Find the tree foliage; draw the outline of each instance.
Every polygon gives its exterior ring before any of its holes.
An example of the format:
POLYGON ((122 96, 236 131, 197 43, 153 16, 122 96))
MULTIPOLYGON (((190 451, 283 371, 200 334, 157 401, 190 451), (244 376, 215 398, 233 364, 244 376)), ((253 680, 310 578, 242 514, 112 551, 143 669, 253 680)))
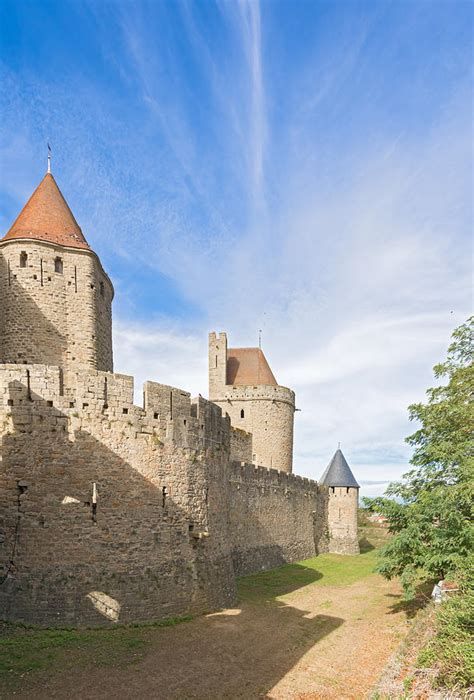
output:
POLYGON ((404 475, 402 481, 390 484, 384 497, 364 501, 371 510, 383 513, 387 518, 393 538, 382 550, 378 570, 385 578, 400 577, 407 596, 412 595, 416 581, 441 578, 456 571, 474 547, 474 444, 473 440, 474 352, 474 317, 454 331, 446 361, 434 367, 435 378, 444 380, 442 384, 427 390, 427 402, 414 404, 409 407, 410 420, 417 420, 421 425, 406 441, 415 448, 411 462, 414 468, 404 475))

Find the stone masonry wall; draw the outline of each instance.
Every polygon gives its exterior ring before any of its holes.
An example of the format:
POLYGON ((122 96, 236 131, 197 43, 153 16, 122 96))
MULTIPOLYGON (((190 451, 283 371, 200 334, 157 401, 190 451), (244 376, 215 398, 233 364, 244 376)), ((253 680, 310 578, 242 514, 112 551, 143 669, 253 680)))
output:
POLYGON ((235 582, 227 535, 227 510, 224 503, 228 479, 229 421, 221 418, 220 409, 202 400, 184 403, 171 419, 165 406, 156 399, 162 390, 148 384, 147 408, 143 409, 132 405, 133 384, 130 377, 97 372, 78 372, 75 390, 60 397, 60 371, 55 367, 2 365, 0 369, 0 438, 1 442, 0 525, 0 610, 5 618, 43 625, 98 625, 163 618, 215 609, 232 603, 235 596, 235 582), (191 427, 188 435, 181 442, 173 422, 185 423, 191 427), (97 506, 93 504, 94 487, 97 494, 97 506), (219 431, 223 440, 215 442, 219 431))
POLYGON ((68 372, 83 368, 93 368, 108 371, 112 370, 111 306, 113 295, 113 287, 95 254, 89 251, 69 248, 44 242, 27 240, 8 240, 0 243, 0 296, 2 303, 0 318, 0 361, 20 364, 31 363, 57 365, 64 370, 66 384, 68 372), (55 260, 60 271, 56 271, 55 260))
POLYGON ((309 479, 248 464, 241 465, 234 463, 230 473, 229 528, 232 545, 232 558, 236 575, 243 575, 277 567, 285 563, 312 557, 327 549, 326 530, 327 500, 328 496, 326 488, 309 479))
POLYGON ((238 462, 246 462, 251 463, 253 458, 252 435, 239 428, 231 427, 231 432, 230 436, 231 440, 230 445, 231 460, 238 462))
POLYGON ((292 469, 293 450, 294 392, 284 387, 260 385, 255 387, 227 386, 224 395, 213 400, 230 418, 232 426, 246 431, 252 434, 252 461, 256 464, 291 473, 292 469))
POLYGON ((359 554, 359 549, 357 523, 358 495, 358 489, 349 487, 329 487, 328 513, 327 517, 329 538, 328 549, 331 553, 346 554, 359 554))
MULTIPOLYGON (((309 480, 273 470, 231 463, 230 453, 234 432, 218 406, 201 398, 191 400, 186 391, 152 382, 145 383, 143 408, 133 405, 133 379, 127 376, 91 370, 72 373, 69 386, 63 387, 61 370, 55 366, 0 364, 0 610, 4 618, 42 625, 99 625, 150 620, 209 611, 235 602, 235 577, 311 556, 324 549, 327 491, 309 480)), ((248 454, 251 442, 244 432, 237 438, 241 455, 248 454)))

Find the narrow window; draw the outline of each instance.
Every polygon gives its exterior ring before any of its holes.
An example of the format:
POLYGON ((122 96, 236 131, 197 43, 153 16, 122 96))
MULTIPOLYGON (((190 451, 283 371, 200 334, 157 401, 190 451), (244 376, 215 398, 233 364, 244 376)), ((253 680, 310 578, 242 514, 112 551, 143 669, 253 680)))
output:
POLYGON ((164 508, 166 504, 166 498, 168 494, 168 491, 166 486, 163 486, 162 489, 162 507, 164 508))
POLYGON ((349 487, 346 487, 346 492, 348 495, 349 491, 349 487))
POLYGON ((54 263, 54 268, 56 273, 62 274, 63 272, 63 262, 61 258, 60 257, 56 257, 54 263))
POLYGON ((103 281, 100 281, 100 295, 103 297, 105 293, 105 290, 103 281))
POLYGON ((242 420, 243 419, 245 415, 244 410, 243 408, 240 412, 240 416, 242 420))
POLYGON ((26 268, 27 264, 28 256, 26 252, 22 251, 20 255, 20 267, 22 268, 26 268))
POLYGON ((27 384, 27 399, 30 401, 32 401, 31 390, 30 371, 28 370, 26 370, 27 384))

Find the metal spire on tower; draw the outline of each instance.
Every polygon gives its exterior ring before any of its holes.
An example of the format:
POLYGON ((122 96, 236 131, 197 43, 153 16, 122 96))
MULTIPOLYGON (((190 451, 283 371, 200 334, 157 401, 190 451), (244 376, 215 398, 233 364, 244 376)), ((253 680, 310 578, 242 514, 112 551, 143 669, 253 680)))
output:
POLYGON ((48 150, 48 155, 47 159, 48 161, 48 165, 47 170, 48 174, 51 174, 51 152, 52 154, 51 148, 49 143, 47 144, 48 150))

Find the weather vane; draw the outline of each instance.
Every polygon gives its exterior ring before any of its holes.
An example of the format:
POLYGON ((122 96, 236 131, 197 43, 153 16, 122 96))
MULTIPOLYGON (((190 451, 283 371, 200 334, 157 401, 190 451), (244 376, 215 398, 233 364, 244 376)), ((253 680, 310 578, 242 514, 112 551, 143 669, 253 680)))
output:
POLYGON ((261 328, 260 330, 259 328, 259 348, 261 349, 262 332, 261 328))
POLYGON ((48 150, 48 158, 47 156, 48 162, 48 167, 47 171, 50 175, 51 173, 51 155, 52 153, 51 148, 49 143, 47 144, 48 150))

